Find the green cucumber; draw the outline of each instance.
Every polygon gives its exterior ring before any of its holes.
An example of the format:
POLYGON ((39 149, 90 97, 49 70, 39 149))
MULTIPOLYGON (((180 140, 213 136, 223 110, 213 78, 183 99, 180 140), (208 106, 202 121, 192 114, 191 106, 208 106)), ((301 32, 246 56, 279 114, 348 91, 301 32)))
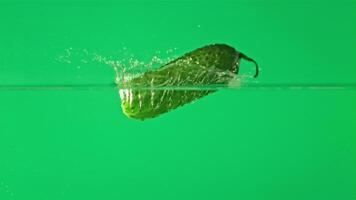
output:
POLYGON ((254 77, 258 76, 259 69, 257 63, 252 59, 237 51, 233 47, 223 44, 213 44, 197 49, 178 58, 155 70, 147 72, 140 76, 123 83, 120 93, 122 108, 125 115, 131 118, 143 120, 148 118, 152 118, 186 104, 194 101, 217 90, 185 90, 163 89, 171 87, 189 87, 193 86, 225 84, 232 80, 239 70, 239 63, 241 58, 253 62, 257 68, 254 77))

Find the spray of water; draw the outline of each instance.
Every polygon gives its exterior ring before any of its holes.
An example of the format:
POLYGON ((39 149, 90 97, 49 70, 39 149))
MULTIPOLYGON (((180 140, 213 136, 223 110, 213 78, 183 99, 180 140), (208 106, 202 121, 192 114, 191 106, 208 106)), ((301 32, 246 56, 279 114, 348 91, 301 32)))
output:
POLYGON ((110 55, 105 55, 101 53, 96 52, 92 52, 86 49, 78 49, 71 47, 65 49, 64 53, 58 56, 55 60, 61 63, 73 65, 80 69, 91 64, 103 64, 112 67, 115 73, 115 84, 122 84, 131 79, 138 76, 147 71, 152 70, 161 66, 171 61, 177 57, 175 54, 177 48, 171 48, 165 51, 157 51, 148 59, 140 59, 136 56, 130 52, 130 50, 125 47, 110 55))

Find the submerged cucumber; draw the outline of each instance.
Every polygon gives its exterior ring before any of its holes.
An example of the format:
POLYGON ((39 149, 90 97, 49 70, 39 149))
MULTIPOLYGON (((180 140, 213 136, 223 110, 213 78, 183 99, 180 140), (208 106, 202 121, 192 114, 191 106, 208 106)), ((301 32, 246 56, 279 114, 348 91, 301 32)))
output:
POLYGON ((197 49, 178 58, 156 70, 147 72, 142 75, 127 82, 123 85, 126 89, 120 89, 120 95, 122 103, 122 110, 128 117, 142 120, 155 117, 183 105, 194 101, 215 91, 216 90, 185 90, 163 89, 167 87, 183 87, 206 85, 227 84, 239 70, 239 63, 241 58, 255 63, 256 69, 256 73, 254 77, 258 77, 258 65, 254 60, 237 51, 233 47, 223 44, 213 44, 197 49))

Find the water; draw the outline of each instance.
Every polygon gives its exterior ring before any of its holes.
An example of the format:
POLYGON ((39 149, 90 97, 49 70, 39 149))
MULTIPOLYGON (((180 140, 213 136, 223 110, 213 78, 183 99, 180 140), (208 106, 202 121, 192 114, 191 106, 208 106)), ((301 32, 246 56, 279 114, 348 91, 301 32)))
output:
POLYGON ((356 116, 355 1, 342 0, 338 2, 304 1, 223 1, 135 1, 131 2, 93 1, 4 1, 0 2, 0 164, 0 200, 41 199, 281 199, 355 199, 355 150, 356 116), (111 64, 125 64, 126 75, 134 77, 146 69, 158 67, 162 63, 195 49, 211 43, 226 43, 257 60, 262 70, 258 79, 251 78, 254 72, 253 64, 242 62, 240 75, 248 75, 240 83, 227 86, 207 85, 179 87, 133 88, 143 90, 219 90, 212 94, 153 119, 142 121, 127 118, 122 112, 119 89, 128 89, 116 84, 115 80, 121 73, 116 74, 111 64))

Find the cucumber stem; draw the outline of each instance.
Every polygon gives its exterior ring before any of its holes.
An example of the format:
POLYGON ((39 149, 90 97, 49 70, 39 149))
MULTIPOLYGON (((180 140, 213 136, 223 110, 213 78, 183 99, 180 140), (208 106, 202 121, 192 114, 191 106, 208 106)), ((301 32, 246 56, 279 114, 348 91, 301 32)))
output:
POLYGON ((242 58, 250 62, 253 62, 255 64, 256 72, 254 76, 254 78, 258 77, 259 73, 259 67, 256 61, 250 58, 244 54, 240 53, 241 58, 242 58))

